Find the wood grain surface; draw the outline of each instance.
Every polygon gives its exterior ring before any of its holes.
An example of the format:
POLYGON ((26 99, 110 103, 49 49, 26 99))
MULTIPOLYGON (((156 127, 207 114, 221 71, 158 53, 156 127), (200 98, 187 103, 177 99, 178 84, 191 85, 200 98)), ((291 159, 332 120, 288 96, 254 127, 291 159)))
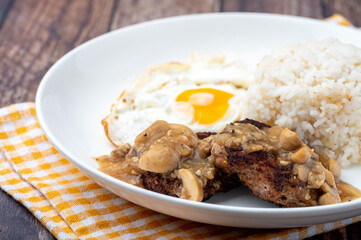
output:
MULTIPOLYGON (((361 27, 361 0, 222 0, 75 0, 0 0, 0 108, 16 102, 34 101, 38 85, 45 73, 53 63, 73 48, 86 41, 109 31, 133 24, 154 19, 185 14, 213 12, 260 12, 286 14, 322 19, 336 13, 342 14, 357 26, 361 27)), ((0 191, 0 239, 55 239, 28 210, 14 200, 4 192, 0 191)), ((361 224, 357 223, 328 233, 315 236, 309 239, 360 239, 361 233, 361 224)))

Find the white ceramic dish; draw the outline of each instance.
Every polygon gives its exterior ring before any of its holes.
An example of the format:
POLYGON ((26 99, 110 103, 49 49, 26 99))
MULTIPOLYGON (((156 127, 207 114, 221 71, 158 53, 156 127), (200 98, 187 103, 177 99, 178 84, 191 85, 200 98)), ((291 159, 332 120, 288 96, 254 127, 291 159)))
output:
MULTIPOLYGON (((97 164, 91 157, 109 153, 112 147, 105 136, 100 122, 102 118, 108 114, 111 104, 136 76, 142 73, 147 67, 160 63, 185 60, 191 53, 198 52, 209 54, 216 54, 224 52, 235 52, 251 65, 259 61, 261 57, 275 47, 308 39, 320 39, 335 37, 344 42, 361 46, 361 31, 315 20, 296 17, 266 14, 233 14, 207 14, 184 16, 158 20, 127 27, 96 38, 74 49, 59 60, 45 75, 39 87, 36 98, 36 107, 40 124, 48 138, 62 154, 103 187, 128 200, 159 212, 194 221, 227 226, 261 228, 279 228, 309 225, 333 221, 361 214, 361 199, 352 202, 326 206, 303 208, 278 208, 252 196, 244 189, 235 190, 225 194, 219 193, 206 203, 199 203, 166 196, 132 186, 111 177, 97 170, 97 164)), ((353 167, 343 171, 342 179, 361 189, 361 167, 353 167)))

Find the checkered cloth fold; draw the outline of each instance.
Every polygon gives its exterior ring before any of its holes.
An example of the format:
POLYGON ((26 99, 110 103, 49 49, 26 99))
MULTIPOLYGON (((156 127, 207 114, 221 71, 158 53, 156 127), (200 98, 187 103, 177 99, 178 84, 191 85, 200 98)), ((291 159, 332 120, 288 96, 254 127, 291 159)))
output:
MULTIPOLYGON (((121 198, 101 187, 82 173, 56 150, 46 138, 38 124, 33 103, 21 103, 0 109, 0 187, 32 212, 53 235, 59 239, 215 239, 301 239, 343 227, 361 220, 361 216, 324 224, 308 227, 279 230, 232 228, 208 225, 184 220, 164 215, 136 205, 121 198)), ((326 20, 347 26, 352 25, 344 18, 337 14, 326 20)))

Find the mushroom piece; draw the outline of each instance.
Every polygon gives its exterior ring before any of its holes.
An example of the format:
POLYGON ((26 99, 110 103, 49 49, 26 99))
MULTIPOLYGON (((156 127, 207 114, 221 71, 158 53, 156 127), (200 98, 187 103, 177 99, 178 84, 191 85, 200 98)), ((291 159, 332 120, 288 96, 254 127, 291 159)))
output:
POLYGON ((135 138, 135 145, 136 149, 140 156, 139 158, 138 167, 143 170, 158 173, 165 173, 173 170, 177 168, 182 159, 182 158, 190 156, 193 152, 193 148, 197 145, 198 141, 197 135, 188 127, 178 124, 168 124, 167 122, 159 120, 155 122, 135 138))
POLYGON ((306 182, 308 181, 308 176, 310 171, 308 166, 307 166, 303 164, 301 165, 297 165, 296 168, 297 173, 298 177, 301 181, 306 182))
POLYGON ((326 193, 321 196, 320 196, 319 200, 319 204, 321 205, 325 205, 334 204, 338 202, 332 197, 331 193, 327 192, 329 193, 326 193))
POLYGON ((329 158, 325 153, 322 152, 318 153, 319 159, 319 160, 324 166, 328 168, 327 165, 329 158))
POLYGON ((181 157, 186 157, 190 156, 193 152, 193 149, 186 145, 187 144, 176 143, 178 144, 174 144, 174 149, 179 153, 181 157))
POLYGON ((336 187, 336 186, 333 174, 328 170, 321 164, 318 166, 321 166, 323 169, 325 173, 325 181, 332 187, 336 187))
POLYGON ((341 191, 340 196, 342 202, 347 202, 361 197, 361 191, 355 187, 349 184, 342 181, 340 181, 336 184, 337 186, 337 188, 341 191))
POLYGON ((308 177, 308 186, 312 188, 318 189, 319 188, 324 184, 325 180, 325 173, 320 163, 319 164, 315 164, 310 170, 308 177))
POLYGON ((274 126, 271 127, 271 129, 270 127, 268 131, 270 135, 275 136, 280 136, 281 132, 282 134, 283 129, 280 127, 276 125, 274 126))
POLYGON ((176 140, 177 143, 183 144, 191 148, 194 148, 198 143, 198 138, 196 134, 188 127, 180 124, 169 124, 170 128, 171 127, 170 131, 167 132, 167 136, 168 138, 176 140))
POLYGON ((146 149, 150 147, 157 139, 159 139, 165 135, 171 128, 167 122, 162 120, 157 120, 135 138, 134 145, 138 148, 142 148, 146 149))
POLYGON ((178 172, 179 176, 182 181, 183 185, 181 197, 182 198, 194 201, 198 201, 199 202, 203 200, 203 189, 200 182, 194 173, 188 169, 180 169, 178 172))
POLYGON ((304 145, 295 152, 291 154, 291 158, 290 158, 293 163, 302 164, 304 163, 311 158, 312 154, 312 151, 308 146, 304 145))
POLYGON ((332 173, 335 178, 339 178, 341 174, 341 168, 339 164, 335 159, 331 158, 329 158, 326 154, 322 153, 319 153, 319 161, 332 173))
POLYGON ((341 174, 341 168, 339 164, 335 159, 331 158, 328 161, 328 168, 331 173, 332 173, 335 178, 339 178, 341 174))
POLYGON ((280 135, 280 142, 281 146, 284 150, 291 151, 298 149, 303 144, 302 141, 295 132, 292 131, 287 128, 286 128, 284 129, 283 129, 280 135))
POLYGON ((325 183, 321 186, 321 190, 326 194, 323 194, 319 199, 319 201, 320 205, 324 205, 331 204, 340 203, 341 201, 340 195, 338 193, 336 188, 334 188, 330 187, 327 183, 325 183))
POLYGON ((180 163, 181 157, 179 153, 173 149, 169 148, 166 144, 156 144, 150 146, 149 150, 145 151, 141 156, 138 163, 138 167, 143 170, 158 173, 165 173, 174 170, 178 165, 180 163))

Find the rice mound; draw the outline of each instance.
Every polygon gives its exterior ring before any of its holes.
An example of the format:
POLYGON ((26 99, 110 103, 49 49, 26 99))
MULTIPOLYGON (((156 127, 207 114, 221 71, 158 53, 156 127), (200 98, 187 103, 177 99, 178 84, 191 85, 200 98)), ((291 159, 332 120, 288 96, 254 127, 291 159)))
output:
POLYGON ((361 54, 361 49, 351 45, 342 43, 337 40, 330 39, 322 41, 306 41, 276 49, 269 55, 264 57, 256 69, 255 82, 248 90, 244 108, 244 116, 271 124, 276 124, 282 127, 287 127, 295 132, 308 144, 318 152, 323 152, 338 161, 343 168, 352 164, 361 162, 361 54))

